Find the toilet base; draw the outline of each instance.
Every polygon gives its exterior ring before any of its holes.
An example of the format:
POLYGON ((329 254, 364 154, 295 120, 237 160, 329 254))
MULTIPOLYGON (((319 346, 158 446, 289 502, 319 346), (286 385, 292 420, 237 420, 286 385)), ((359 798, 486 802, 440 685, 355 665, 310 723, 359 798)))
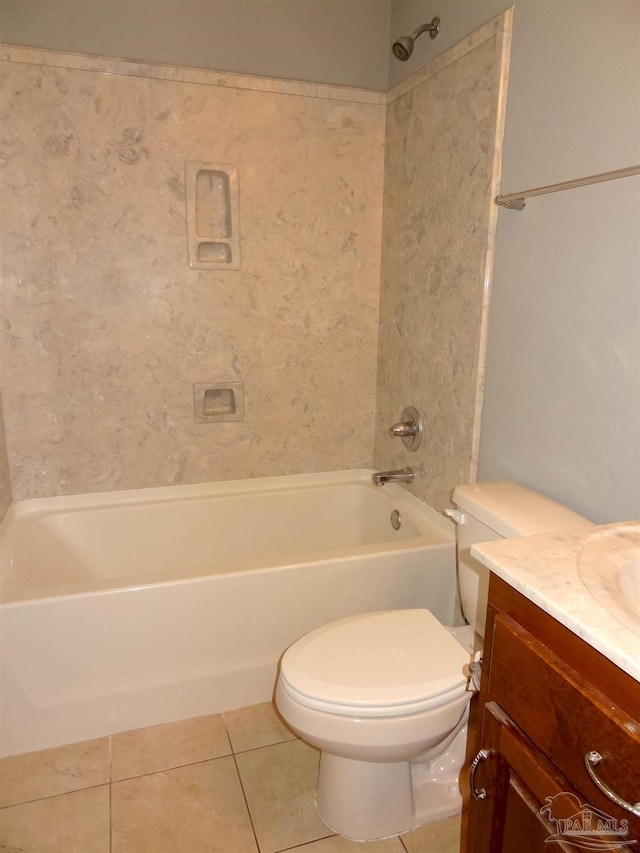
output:
POLYGON ((454 816, 462 811, 462 797, 459 786, 460 771, 465 758, 468 727, 466 723, 460 728, 442 752, 438 756, 427 761, 414 763, 411 765, 416 826, 454 816))
POLYGON ((357 761, 322 752, 316 799, 317 810, 324 823, 337 834, 354 841, 373 841, 401 834, 429 822, 453 816, 461 812, 462 800, 458 783, 459 772, 464 759, 467 731, 466 716, 441 753, 426 761, 412 763, 408 761, 383 763, 357 761))
POLYGON ((414 825, 414 809, 411 767, 409 761, 384 763, 358 761, 322 752, 316 798, 316 806, 321 818, 331 830, 351 840, 362 841, 380 839, 399 834, 414 825))

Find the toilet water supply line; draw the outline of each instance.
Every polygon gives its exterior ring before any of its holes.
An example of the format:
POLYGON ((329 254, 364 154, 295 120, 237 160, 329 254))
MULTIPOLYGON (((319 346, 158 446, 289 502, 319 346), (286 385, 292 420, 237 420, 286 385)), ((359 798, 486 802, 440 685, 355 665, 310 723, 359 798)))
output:
MULTIPOLYGON (((475 692, 479 692, 481 683, 482 663, 482 651, 476 651, 468 666, 468 681, 466 689, 475 692)), ((445 508, 442 513, 457 525, 464 524, 466 519, 464 514, 460 509, 454 508, 445 508)))
POLYGON ((482 665, 482 651, 476 651, 468 666, 469 678, 466 689, 472 692, 479 692, 481 683, 482 665))

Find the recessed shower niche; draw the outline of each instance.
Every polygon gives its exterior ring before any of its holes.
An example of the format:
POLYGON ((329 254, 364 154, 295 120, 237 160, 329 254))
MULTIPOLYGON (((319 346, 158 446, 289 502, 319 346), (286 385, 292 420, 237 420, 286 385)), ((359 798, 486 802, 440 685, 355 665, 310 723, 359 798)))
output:
POLYGON ((195 162, 185 162, 187 225, 189 264, 190 269, 240 269, 239 238, 239 200, 238 169, 235 165, 195 162))

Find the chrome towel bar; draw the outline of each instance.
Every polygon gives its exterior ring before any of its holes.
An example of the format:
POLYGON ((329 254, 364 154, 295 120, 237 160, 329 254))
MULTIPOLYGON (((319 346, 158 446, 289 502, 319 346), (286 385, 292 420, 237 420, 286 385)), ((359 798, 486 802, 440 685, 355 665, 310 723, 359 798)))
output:
POLYGON ((496 204, 509 209, 522 210, 525 206, 527 198, 547 194, 631 176, 640 175, 640 165, 598 174, 582 178, 531 189, 521 192, 502 195, 497 195, 494 200, 496 204))

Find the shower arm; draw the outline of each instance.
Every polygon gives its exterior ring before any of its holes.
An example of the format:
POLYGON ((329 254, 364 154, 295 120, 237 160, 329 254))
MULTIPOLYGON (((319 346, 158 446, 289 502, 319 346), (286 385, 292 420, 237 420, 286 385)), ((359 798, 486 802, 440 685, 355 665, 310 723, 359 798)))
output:
POLYGON ((429 31, 430 35, 433 30, 434 26, 432 22, 430 22, 422 25, 415 30, 410 37, 414 41, 421 35, 425 32, 429 31))
POLYGON ((433 41, 439 33, 440 27, 440 18, 436 16, 429 22, 422 25, 416 29, 410 37, 412 41, 415 41, 419 36, 425 32, 429 32, 429 36, 433 41))

